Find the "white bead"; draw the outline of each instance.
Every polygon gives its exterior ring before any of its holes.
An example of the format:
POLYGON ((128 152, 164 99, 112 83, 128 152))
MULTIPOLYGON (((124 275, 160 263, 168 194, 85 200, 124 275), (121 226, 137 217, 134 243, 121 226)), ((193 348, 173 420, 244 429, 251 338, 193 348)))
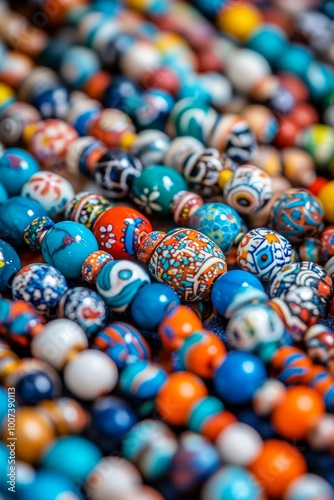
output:
POLYGON ((64 372, 64 382, 68 389, 77 397, 84 400, 92 400, 102 395, 107 394, 115 387, 118 379, 118 371, 116 365, 105 353, 95 350, 88 349, 79 353, 75 358, 66 365, 64 372))
POLYGON ((138 487, 142 482, 141 476, 135 467, 128 461, 119 457, 106 457, 101 459, 86 480, 86 487, 87 497, 93 500, 127 500, 136 498, 134 493, 138 487))
POLYGON ((328 482, 320 476, 313 474, 304 474, 291 482, 285 495, 284 500, 304 500, 316 499, 323 500, 333 500, 333 492, 332 488, 328 482))
POLYGON ((230 425, 224 430, 219 435, 216 442, 217 447, 224 462, 235 465, 246 466, 252 462, 259 454, 262 448, 263 442, 261 436, 249 425, 242 423, 236 423, 230 425))
POLYGON ((239 92, 248 94, 254 85, 267 75, 271 74, 270 66, 264 57, 254 51, 247 49, 240 49, 239 51, 235 52, 232 58, 228 61, 227 68, 227 76, 233 85, 239 92))
POLYGON ((315 449, 324 450, 334 447, 334 415, 330 414, 323 414, 312 426, 308 433, 307 440, 311 447, 315 449))
POLYGON ((87 337, 84 331, 79 325, 72 321, 67 319, 58 319, 48 323, 40 334, 32 340, 31 350, 34 357, 41 359, 45 361, 58 370, 62 369, 68 358, 69 353, 74 350, 81 350, 88 347, 88 342, 87 337))
POLYGON ((274 379, 268 379, 263 385, 258 388, 253 397, 253 408, 255 413, 260 416, 269 416, 276 406, 283 400, 286 390, 285 385, 278 380, 274 379))
POLYGON ((153 45, 145 41, 139 41, 134 45, 122 56, 121 63, 121 68, 124 74, 135 81, 140 81, 146 74, 160 65, 160 53, 153 45))

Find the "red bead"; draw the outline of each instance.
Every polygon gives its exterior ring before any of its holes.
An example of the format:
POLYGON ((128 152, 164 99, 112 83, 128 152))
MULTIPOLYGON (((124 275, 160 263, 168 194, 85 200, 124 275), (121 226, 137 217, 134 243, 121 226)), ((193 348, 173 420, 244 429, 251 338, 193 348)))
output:
POLYGON ((329 181, 327 178, 321 177, 316 177, 316 179, 310 185, 306 186, 307 188, 313 195, 318 196, 318 195, 321 190, 329 181))

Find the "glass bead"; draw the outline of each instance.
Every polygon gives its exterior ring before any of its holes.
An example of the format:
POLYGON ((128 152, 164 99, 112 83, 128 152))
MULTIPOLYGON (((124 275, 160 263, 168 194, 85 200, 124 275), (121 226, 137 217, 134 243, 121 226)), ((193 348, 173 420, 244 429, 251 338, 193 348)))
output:
POLYGON ((208 139, 218 119, 218 115, 216 111, 205 103, 192 98, 185 98, 178 101, 170 114, 167 129, 171 136, 175 137, 186 136, 190 136, 198 140, 203 144, 208 142, 208 139))
POLYGON ((109 149, 105 154, 100 157, 95 166, 92 174, 97 185, 103 189, 105 196, 112 199, 122 199, 127 196, 132 185, 134 178, 139 177, 142 170, 142 165, 139 159, 133 155, 120 149, 109 149))
POLYGON ((252 89, 259 81, 263 80, 266 76, 271 74, 271 69, 266 59, 258 53, 252 50, 244 48, 242 48, 234 52, 233 56, 227 62, 226 74, 235 89, 243 94, 249 94, 252 89))
POLYGON ((319 199, 323 207, 324 215, 325 220, 330 223, 334 223, 333 200, 334 187, 334 183, 333 181, 329 181, 320 189, 319 194, 319 199))
POLYGON ((184 305, 180 305, 168 310, 167 310, 158 327, 158 334, 165 348, 171 350, 179 349, 187 338, 195 331, 203 329, 203 324, 194 310, 184 305))
POLYGON ((39 122, 41 119, 40 113, 30 104, 18 101, 12 104, 2 112, 0 119, 0 140, 5 144, 12 147, 19 146, 21 143, 23 134, 25 127, 31 124, 39 122))
POLYGON ((270 361, 271 369, 277 379, 287 385, 294 385, 297 383, 301 383, 309 372, 312 365, 312 360, 306 355, 304 351, 292 346, 284 346, 278 348, 270 361))
POLYGON ((261 144, 268 144, 272 142, 277 132, 279 127, 278 122, 274 114, 268 107, 262 105, 255 104, 249 105, 243 110, 242 115, 248 123, 253 134, 257 142, 261 144))
POLYGON ((166 233, 159 231, 152 231, 152 232, 145 234, 141 237, 137 251, 137 257, 140 262, 147 263, 150 259, 155 249, 165 237, 166 233))
POLYGON ((299 247, 298 251, 300 258, 300 260, 305 261, 309 261, 315 263, 319 263, 320 258, 319 253, 321 252, 319 240, 314 238, 305 238, 303 242, 299 247))
POLYGON ((262 488, 256 480, 253 475, 241 467, 233 466, 224 466, 211 476, 204 485, 201 495, 201 500, 219 500, 220 498, 224 498, 224 500, 263 500, 262 488))
POLYGON ((124 53, 122 55, 120 62, 120 67, 123 73, 137 83, 142 80, 143 76, 160 65, 160 53, 154 45, 145 40, 138 40, 124 53))
POLYGON ((135 127, 128 116, 120 110, 111 108, 108 108, 101 111, 97 118, 93 119, 89 128, 89 134, 104 142, 109 147, 115 147, 120 146, 121 137, 126 134, 135 133, 135 127))
POLYGON ((77 278, 81 276, 81 271, 82 265, 90 253, 98 250, 98 244, 92 232, 83 225, 72 221, 64 221, 56 224, 47 232, 42 241, 42 254, 45 261, 54 266, 67 278, 77 278))
POLYGON ((220 152, 225 154, 234 162, 239 164, 248 162, 253 159, 255 152, 255 148, 256 142, 254 137, 246 120, 243 118, 236 115, 228 114, 222 117, 216 124, 211 134, 208 142, 208 146, 215 148, 220 152))
POLYGON ((98 275, 103 266, 107 263, 113 261, 113 257, 108 253, 101 250, 98 250, 88 255, 83 264, 81 271, 83 279, 90 284, 95 285, 96 281, 98 275))
POLYGON ((171 142, 170 138, 164 133, 160 131, 152 129, 149 129, 138 133, 130 149, 131 154, 137 157, 145 168, 151 165, 164 163, 164 156, 171 142))
POLYGON ((224 169, 221 159, 221 155, 217 149, 213 148, 206 148, 192 153, 192 154, 183 156, 182 173, 188 184, 190 190, 192 190, 205 198, 210 198, 220 194, 221 190, 218 184, 219 175, 224 169))
POLYGON ((94 137, 84 136, 72 141, 68 147, 65 160, 66 168, 76 175, 79 172, 84 175, 90 176, 90 175, 93 170, 98 159, 107 151, 107 147, 100 141, 94 137))
POLYGON ((279 403, 283 400, 286 389, 283 383, 278 380, 269 378, 257 389, 254 395, 252 402, 253 409, 256 415, 263 417, 269 416, 277 405, 279 403))
POLYGON ((3 293, 8 292, 11 285, 11 281, 13 277, 21 268, 21 262, 19 257, 17 253, 12 246, 3 240, 0 239, 0 292, 3 293))
POLYGON ((141 95, 133 109, 129 113, 139 131, 154 129, 161 131, 165 130, 168 117, 173 108, 175 101, 169 92, 156 88, 147 90, 141 95))
POLYGON ((308 432, 307 440, 311 447, 315 450, 325 450, 330 448, 334 443, 334 415, 326 413, 319 418, 314 421, 311 426, 308 432))
POLYGON ((23 267, 15 276, 12 283, 12 293, 14 300, 22 300, 33 306, 41 313, 49 314, 53 311, 58 303, 60 298, 68 289, 65 277, 56 269, 48 264, 40 263, 34 263, 23 267))
POLYGON ((226 350, 222 341, 212 333, 208 331, 203 330, 201 331, 195 331, 189 336, 185 340, 178 351, 178 355, 180 360, 181 368, 192 372, 201 377, 211 379, 218 365, 220 365, 226 354, 226 350))
POLYGON ((103 97, 103 103, 105 107, 110 108, 118 108, 126 113, 127 109, 128 103, 132 101, 136 101, 140 95, 138 88, 132 80, 124 76, 118 76, 113 77, 112 80, 105 90, 103 97))
POLYGON ((89 229, 92 229, 97 218, 106 210, 111 207, 111 203, 105 198, 99 194, 84 191, 76 194, 67 204, 65 210, 65 218, 74 222, 77 222, 84 225, 89 229))
POLYGON ((87 349, 79 353, 76 357, 67 363, 64 370, 64 383, 74 396, 80 399, 88 401, 94 400, 98 397, 109 393, 116 386, 118 379, 118 373, 116 365, 105 353, 95 350, 87 349))
POLYGON ((122 394, 129 397, 141 399, 145 399, 154 398, 167 379, 167 375, 163 368, 159 365, 146 360, 138 360, 132 363, 128 363, 123 369, 120 375, 119 384, 122 394))
POLYGON ((314 474, 304 474, 290 483, 283 500, 314 500, 318 499, 327 500, 331 500, 333 496, 333 490, 330 484, 326 480, 319 476, 314 474))
POLYGON ((317 165, 318 169, 320 175, 325 174, 329 174, 331 170, 331 166, 334 158, 334 131, 332 127, 324 124, 317 124, 309 127, 302 131, 298 140, 298 145, 304 148, 312 157, 317 165))
POLYGON ((79 97, 76 101, 72 99, 70 111, 67 114, 66 118, 68 122, 73 126, 80 136, 87 136, 91 122, 94 119, 100 114, 101 106, 99 102, 95 100, 84 97, 82 98, 79 97))
POLYGON ((93 348, 94 348, 106 353, 116 364, 119 368, 123 368, 127 363, 131 363, 140 360, 151 360, 151 353, 150 348, 145 339, 135 327, 125 322, 112 322, 99 331, 95 337, 93 343, 93 348))
POLYGON ((276 62, 286 47, 286 34, 279 26, 268 24, 262 24, 252 33, 246 44, 246 47, 261 54, 271 65, 275 66, 276 62))
POLYGON ((334 332, 324 325, 316 324, 307 329, 306 333, 303 339, 305 344, 308 356, 317 364, 322 364, 326 365, 334 361, 334 332))
POLYGON ((60 318, 66 318, 72 320, 82 327, 86 334, 90 337, 104 326, 105 321, 107 317, 107 311, 104 302, 98 294, 92 290, 82 287, 75 287, 65 292, 61 297, 57 305, 57 316, 60 318))
POLYGON ((4 203, 8 198, 8 194, 2 183, 0 183, 0 205, 4 203))
MULTIPOLYGON (((0 299, 0 314, 1 320, 0 324, 2 335, 11 344, 18 347, 25 347, 29 345, 32 338, 40 333, 44 329, 45 319, 37 310, 25 302, 18 300, 12 301, 5 299, 0 299)), ((0 345, 0 353, 1 351, 1 343, 0 345)))
POLYGON ((55 224, 49 217, 44 216, 38 217, 31 222, 26 228, 24 232, 24 242, 32 249, 36 250, 40 250, 42 241, 47 231, 52 228, 55 224))
POLYGON ((260 452, 262 447, 262 439, 256 430, 249 425, 237 422, 239 423, 232 424, 219 434, 217 441, 217 447, 223 462, 228 464, 247 467, 257 456, 260 452))
POLYGON ((16 148, 7 148, 0 158, 0 171, 1 181, 9 196, 11 197, 19 195, 23 186, 30 178, 33 174, 38 173, 40 169, 38 164, 32 155, 22 149, 16 148))
POLYGON ((163 163, 172 168, 181 172, 183 171, 183 165, 184 159, 190 156, 196 152, 202 151, 204 147, 203 143, 193 137, 189 136, 182 137, 177 137, 172 140, 165 153, 163 159, 163 163))
POLYGON ((145 284, 150 282, 149 274, 137 264, 129 261, 115 261, 106 264, 100 271, 97 277, 96 285, 99 293, 110 309, 114 311, 121 312, 126 311, 140 288, 145 284))
POLYGON ((74 88, 78 88, 82 87, 88 78, 100 70, 100 63, 97 55, 89 48, 78 46, 72 46, 66 50, 62 58, 60 69, 60 74, 66 83, 74 88))
POLYGON ((50 119, 54 118, 59 119, 64 119, 68 112, 70 105, 70 95, 68 89, 61 83, 57 82, 53 82, 43 88, 43 87, 34 92, 31 102, 39 112, 43 119, 50 119))
POLYGON ((42 401, 39 405, 39 411, 44 413, 47 418, 51 420, 57 431, 58 435, 79 434, 85 430, 89 421, 89 415, 79 402, 73 399, 66 397, 62 397, 51 401, 47 400, 42 401))
POLYGON ((25 230, 28 225, 37 217, 42 217, 47 215, 45 209, 36 201, 23 196, 17 196, 10 198, 0 206, 0 236, 5 239, 14 246, 18 246, 22 244, 25 230))
POLYGON ((200 399, 191 407, 187 424, 188 428, 193 431, 203 434, 203 429, 207 421, 212 417, 219 414, 224 411, 224 406, 222 402, 217 398, 213 396, 209 396, 200 399))

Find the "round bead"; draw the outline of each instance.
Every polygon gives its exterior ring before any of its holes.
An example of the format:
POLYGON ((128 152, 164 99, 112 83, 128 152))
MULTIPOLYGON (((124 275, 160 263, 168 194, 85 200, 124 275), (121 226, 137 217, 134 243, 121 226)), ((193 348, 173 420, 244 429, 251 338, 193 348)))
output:
POLYGON ((78 172, 88 176, 93 172, 95 165, 98 160, 107 150, 107 148, 105 144, 91 136, 84 136, 72 141, 67 150, 65 160, 66 168, 75 175, 78 172))
POLYGON ((116 259, 130 259, 134 257, 138 248, 140 240, 144 233, 148 233, 153 230, 151 224, 145 216, 136 210, 129 207, 118 206, 105 210, 98 218, 93 227, 93 232, 98 242, 100 249, 106 251, 116 259))
POLYGON ((319 199, 323 206, 324 212, 324 217, 330 224, 334 223, 334 206, 333 202, 334 186, 334 181, 330 181, 320 190, 319 195, 319 199))
POLYGON ((80 403, 73 399, 64 397, 49 401, 42 401, 39 406, 39 410, 45 414, 53 423, 57 431, 57 435, 78 434, 86 429, 89 419, 89 415, 83 408, 80 403))
POLYGON ((100 63, 97 54, 88 48, 79 46, 71 46, 64 53, 61 61, 60 70, 60 74, 63 80, 72 87, 82 87, 88 78, 100 70, 100 63))
POLYGON ((64 177, 51 172, 43 171, 32 175, 28 181, 23 185, 21 193, 24 196, 31 198, 40 203, 42 207, 46 210, 49 216, 54 216, 64 211, 66 205, 74 196, 74 191, 72 185, 64 177))
POLYGON ((303 339, 306 347, 308 356, 316 363, 324 364, 328 364, 334 357, 334 332, 323 325, 319 324, 310 327, 307 331, 303 339))
POLYGON ((39 122, 41 120, 41 116, 37 109, 30 104, 18 101, 14 103, 3 111, 0 118, 0 139, 5 145, 11 146, 20 145, 25 127, 30 124, 39 122))
POLYGON ((132 363, 128 363, 122 370, 119 381, 119 385, 121 390, 124 395, 140 399, 145 399, 154 398, 167 379, 167 374, 158 364, 145 360, 138 360, 132 363))
POLYGON ((107 315, 107 311, 104 302, 98 294, 92 290, 82 287, 76 287, 69 290, 62 295, 57 306, 57 316, 60 318, 66 318, 80 325, 89 337, 91 336, 102 328, 105 322, 107 315))
POLYGON ((265 58, 258 53, 248 49, 240 49, 234 53, 232 58, 228 60, 227 69, 226 74, 236 90, 242 93, 249 93, 254 86, 272 72, 269 65, 265 58))
POLYGON ((203 329, 203 325, 195 312, 187 306, 179 305, 166 312, 166 313, 158 327, 158 334, 165 348, 172 350, 180 348, 185 340, 195 331, 203 329))
POLYGON ((40 169, 38 164, 34 157, 23 149, 15 148, 7 148, 0 158, 0 173, 1 181, 7 192, 10 197, 19 195, 23 186, 30 178, 33 174, 37 173, 40 169))
POLYGON ((277 405, 283 400, 286 389, 283 383, 278 380, 274 379, 267 379, 257 390, 254 395, 252 402, 253 407, 255 414, 264 417, 269 416, 277 405))
POLYGON ((23 267, 16 275, 12 283, 12 292, 14 300, 22 300, 33 306, 40 312, 45 313, 49 313, 53 311, 58 303, 60 298, 66 291, 68 287, 64 276, 56 269, 48 264, 40 263, 35 263, 23 267))
POLYGON ((208 141, 208 145, 217 149, 220 153, 224 153, 228 156, 225 162, 233 165, 238 164, 247 163, 254 157, 256 142, 254 137, 247 122, 244 118, 234 114, 225 114, 216 123, 208 141))
POLYGON ((262 24, 262 18, 261 11, 250 3, 245 3, 240 5, 238 4, 230 6, 227 10, 224 6, 218 14, 218 26, 223 32, 237 39, 238 41, 243 42, 247 40, 250 34, 262 24))
POLYGON ((64 381, 67 388, 77 397, 84 400, 93 400, 100 396, 109 393, 116 385, 118 378, 118 373, 116 365, 105 353, 98 351, 87 349, 78 354, 73 360, 69 361, 64 370, 64 381))
POLYGON ((225 500, 261 500, 263 497, 261 487, 252 475, 243 468, 234 466, 225 466, 218 470, 204 485, 201 495, 201 500, 219 500, 223 498, 225 500))
POLYGON ((218 184, 219 175, 224 169, 221 153, 215 148, 205 148, 187 155, 183 154, 182 172, 188 184, 189 189, 197 193, 206 198, 210 198, 219 194, 220 194, 220 188, 218 184))
POLYGON ((242 423, 236 423, 229 426, 219 434, 216 442, 221 457, 224 462, 232 465, 247 466, 257 457, 261 450, 262 446, 262 440, 259 434, 249 425, 242 423))
POLYGON ((333 445, 334 441, 334 415, 328 414, 323 414, 312 424, 309 430, 307 437, 307 442, 311 445, 312 449, 319 450, 324 450, 328 449, 333 445))
POLYGON ((131 134, 135 132, 135 128, 130 118, 123 112, 117 109, 109 108, 101 111, 97 117, 92 120, 89 129, 89 134, 95 137, 106 144, 109 147, 115 147, 120 146, 121 138, 126 134, 131 134))
POLYGON ((98 292, 111 310, 119 312, 123 312, 127 309, 141 287, 145 284, 150 282, 149 275, 137 264, 130 261, 115 261, 106 264, 101 269, 97 278, 96 284, 98 292))
POLYGON ((240 242, 237 253, 237 262, 239 267, 256 275, 259 279, 266 280, 272 279, 281 269, 284 265, 289 264, 291 260, 292 250, 291 246, 288 240, 276 232, 265 228, 258 228, 252 230, 245 235, 240 242))
POLYGON ((41 334, 35 337, 31 344, 31 350, 34 357, 41 359, 45 361, 58 370, 62 370, 70 355, 75 351, 85 349, 88 347, 88 340, 82 328, 74 322, 67 319, 58 319, 49 322, 44 328, 41 334))
POLYGON ((194 373, 203 378, 212 378, 212 377, 218 365, 219 366, 226 355, 226 350, 222 341, 212 333, 208 331, 203 330, 201 331, 196 331, 186 338, 178 352, 181 368, 194 373))
POLYGON ((70 221, 64 221, 56 224, 47 232, 42 242, 42 254, 45 261, 54 266, 67 278, 77 278, 81 276, 81 269, 84 262, 88 255, 98 249, 97 241, 91 231, 81 224, 70 221))
POLYGON ((250 37, 247 41, 247 48, 248 48, 260 54, 272 65, 274 65, 286 47, 286 34, 280 27, 270 24, 263 24, 252 32, 250 37))
POLYGON ((113 261, 113 257, 108 253, 101 250, 97 250, 97 251, 90 253, 83 263, 81 271, 82 276, 84 280, 90 284, 95 285, 97 277, 100 271, 105 264, 113 261))
POLYGON ((283 71, 290 72, 298 76, 302 79, 304 79, 306 75, 311 62, 313 58, 312 52, 304 46, 290 43, 286 45, 285 52, 284 50, 280 57, 276 62, 277 70, 283 71))
POLYGON ((164 161, 164 155, 171 142, 171 141, 167 135, 160 131, 152 129, 153 130, 145 130, 138 133, 130 149, 131 154, 136 156, 140 161, 144 168, 156 164, 162 164, 164 161))
MULTIPOLYGON (((74 480, 71 480, 67 475, 48 470, 38 470, 34 475, 33 481, 25 481, 21 492, 20 493, 20 498, 22 494, 27 498, 34 498, 34 500, 53 500, 58 497, 64 495, 70 495, 72 500, 83 500, 83 496, 79 493, 77 485, 74 480)), ((20 480, 17 477, 17 482, 20 480)))
POLYGON ((163 163, 172 168, 181 172, 183 171, 183 163, 184 159, 189 157, 196 151, 203 151, 203 143, 193 137, 189 136, 184 136, 182 137, 177 137, 173 139, 165 153, 163 163))
POLYGON ((172 425, 185 425, 187 421, 191 408, 196 401, 201 398, 208 395, 206 387, 199 377, 186 372, 181 371, 171 374, 157 395, 156 402, 156 407, 161 417, 168 423, 172 425))
POLYGON ((190 219, 197 209, 203 205, 203 200, 200 196, 195 193, 191 191, 179 191, 173 198, 171 206, 171 210, 173 214, 174 221, 179 227, 188 226, 190 219))
POLYGON ((102 188, 106 197, 113 199, 124 199, 128 194, 133 182, 134 178, 139 177, 142 170, 142 165, 139 159, 127 152, 120 149, 111 149, 101 156, 94 167, 93 174, 94 179, 98 186, 102 188))
POLYGON ((12 246, 3 240, 0 239, 0 293, 8 292, 12 279, 21 268, 21 263, 20 259, 18 255, 12 246))
POLYGON ((289 486, 284 498, 284 500, 314 500, 318 499, 327 500, 331 500, 333 497, 333 490, 330 484, 326 480, 319 476, 314 474, 304 474, 298 478, 293 481, 289 486))
POLYGON ((232 404, 244 404, 250 402, 256 390, 266 377, 266 371, 263 363, 259 358, 250 353, 239 351, 234 351, 228 353, 221 364, 217 369, 214 376, 214 386, 216 391, 223 400, 232 404))
POLYGON ((84 225, 91 230, 95 222, 99 215, 106 210, 111 207, 110 202, 101 195, 87 192, 78 192, 67 204, 65 210, 65 218, 84 225))
POLYGON ((131 315, 136 325, 149 330, 156 330, 168 310, 180 305, 180 300, 175 291, 166 285, 159 283, 150 283, 152 284, 142 286, 136 294, 131 304, 131 315))
POLYGON ((1 319, 0 323, 1 327, 2 335, 11 344, 18 347, 26 347, 29 345, 32 338, 40 333, 44 329, 45 317, 39 314, 36 309, 24 302, 19 300, 13 301, 2 299, 0 302, 0 314, 1 319))
POLYGON ((203 434, 203 432, 205 425, 211 418, 216 416, 220 414, 224 411, 224 406, 222 402, 217 398, 212 396, 208 396, 200 399, 193 405, 190 411, 188 420, 187 424, 190 430, 203 434))
POLYGON ((224 188, 224 198, 229 205, 239 212, 247 214, 254 213, 258 211, 268 202, 272 195, 272 184, 269 175, 256 167, 249 165, 243 165, 237 169, 233 176, 226 184, 224 188))
POLYGON ((276 199, 271 209, 269 222, 270 227, 286 238, 292 243, 301 243, 305 237, 316 237, 321 230, 323 217, 323 209, 319 199, 312 195, 309 191, 301 189, 289 189, 276 199))
POLYGON ((27 227, 24 232, 24 241, 31 249, 39 251, 41 250, 41 244, 44 237, 47 231, 52 228, 55 224, 50 218, 46 216, 41 216, 43 217, 38 217, 33 220, 27 227))

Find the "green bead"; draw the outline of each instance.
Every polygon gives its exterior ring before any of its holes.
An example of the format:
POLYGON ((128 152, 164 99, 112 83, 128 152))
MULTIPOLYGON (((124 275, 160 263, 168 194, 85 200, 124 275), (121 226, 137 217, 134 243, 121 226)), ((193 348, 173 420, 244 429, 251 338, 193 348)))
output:
POLYGON ((132 196, 134 201, 140 209, 144 211, 148 214, 157 213, 155 214, 165 215, 169 213, 172 200, 175 194, 180 191, 187 190, 187 186, 186 182, 179 172, 162 165, 153 165, 143 170, 142 174, 133 180, 132 189, 132 196))
POLYGON ((218 115, 216 111, 201 99, 185 98, 179 101, 174 107, 170 115, 168 127, 170 134, 177 137, 182 136, 190 136, 195 138, 206 144, 211 133, 211 132, 218 120, 218 115))
POLYGON ((299 144, 301 146, 312 156, 317 165, 319 174, 322 175, 332 175, 334 164, 334 129, 327 125, 321 124, 317 124, 308 128, 302 133, 299 144))

